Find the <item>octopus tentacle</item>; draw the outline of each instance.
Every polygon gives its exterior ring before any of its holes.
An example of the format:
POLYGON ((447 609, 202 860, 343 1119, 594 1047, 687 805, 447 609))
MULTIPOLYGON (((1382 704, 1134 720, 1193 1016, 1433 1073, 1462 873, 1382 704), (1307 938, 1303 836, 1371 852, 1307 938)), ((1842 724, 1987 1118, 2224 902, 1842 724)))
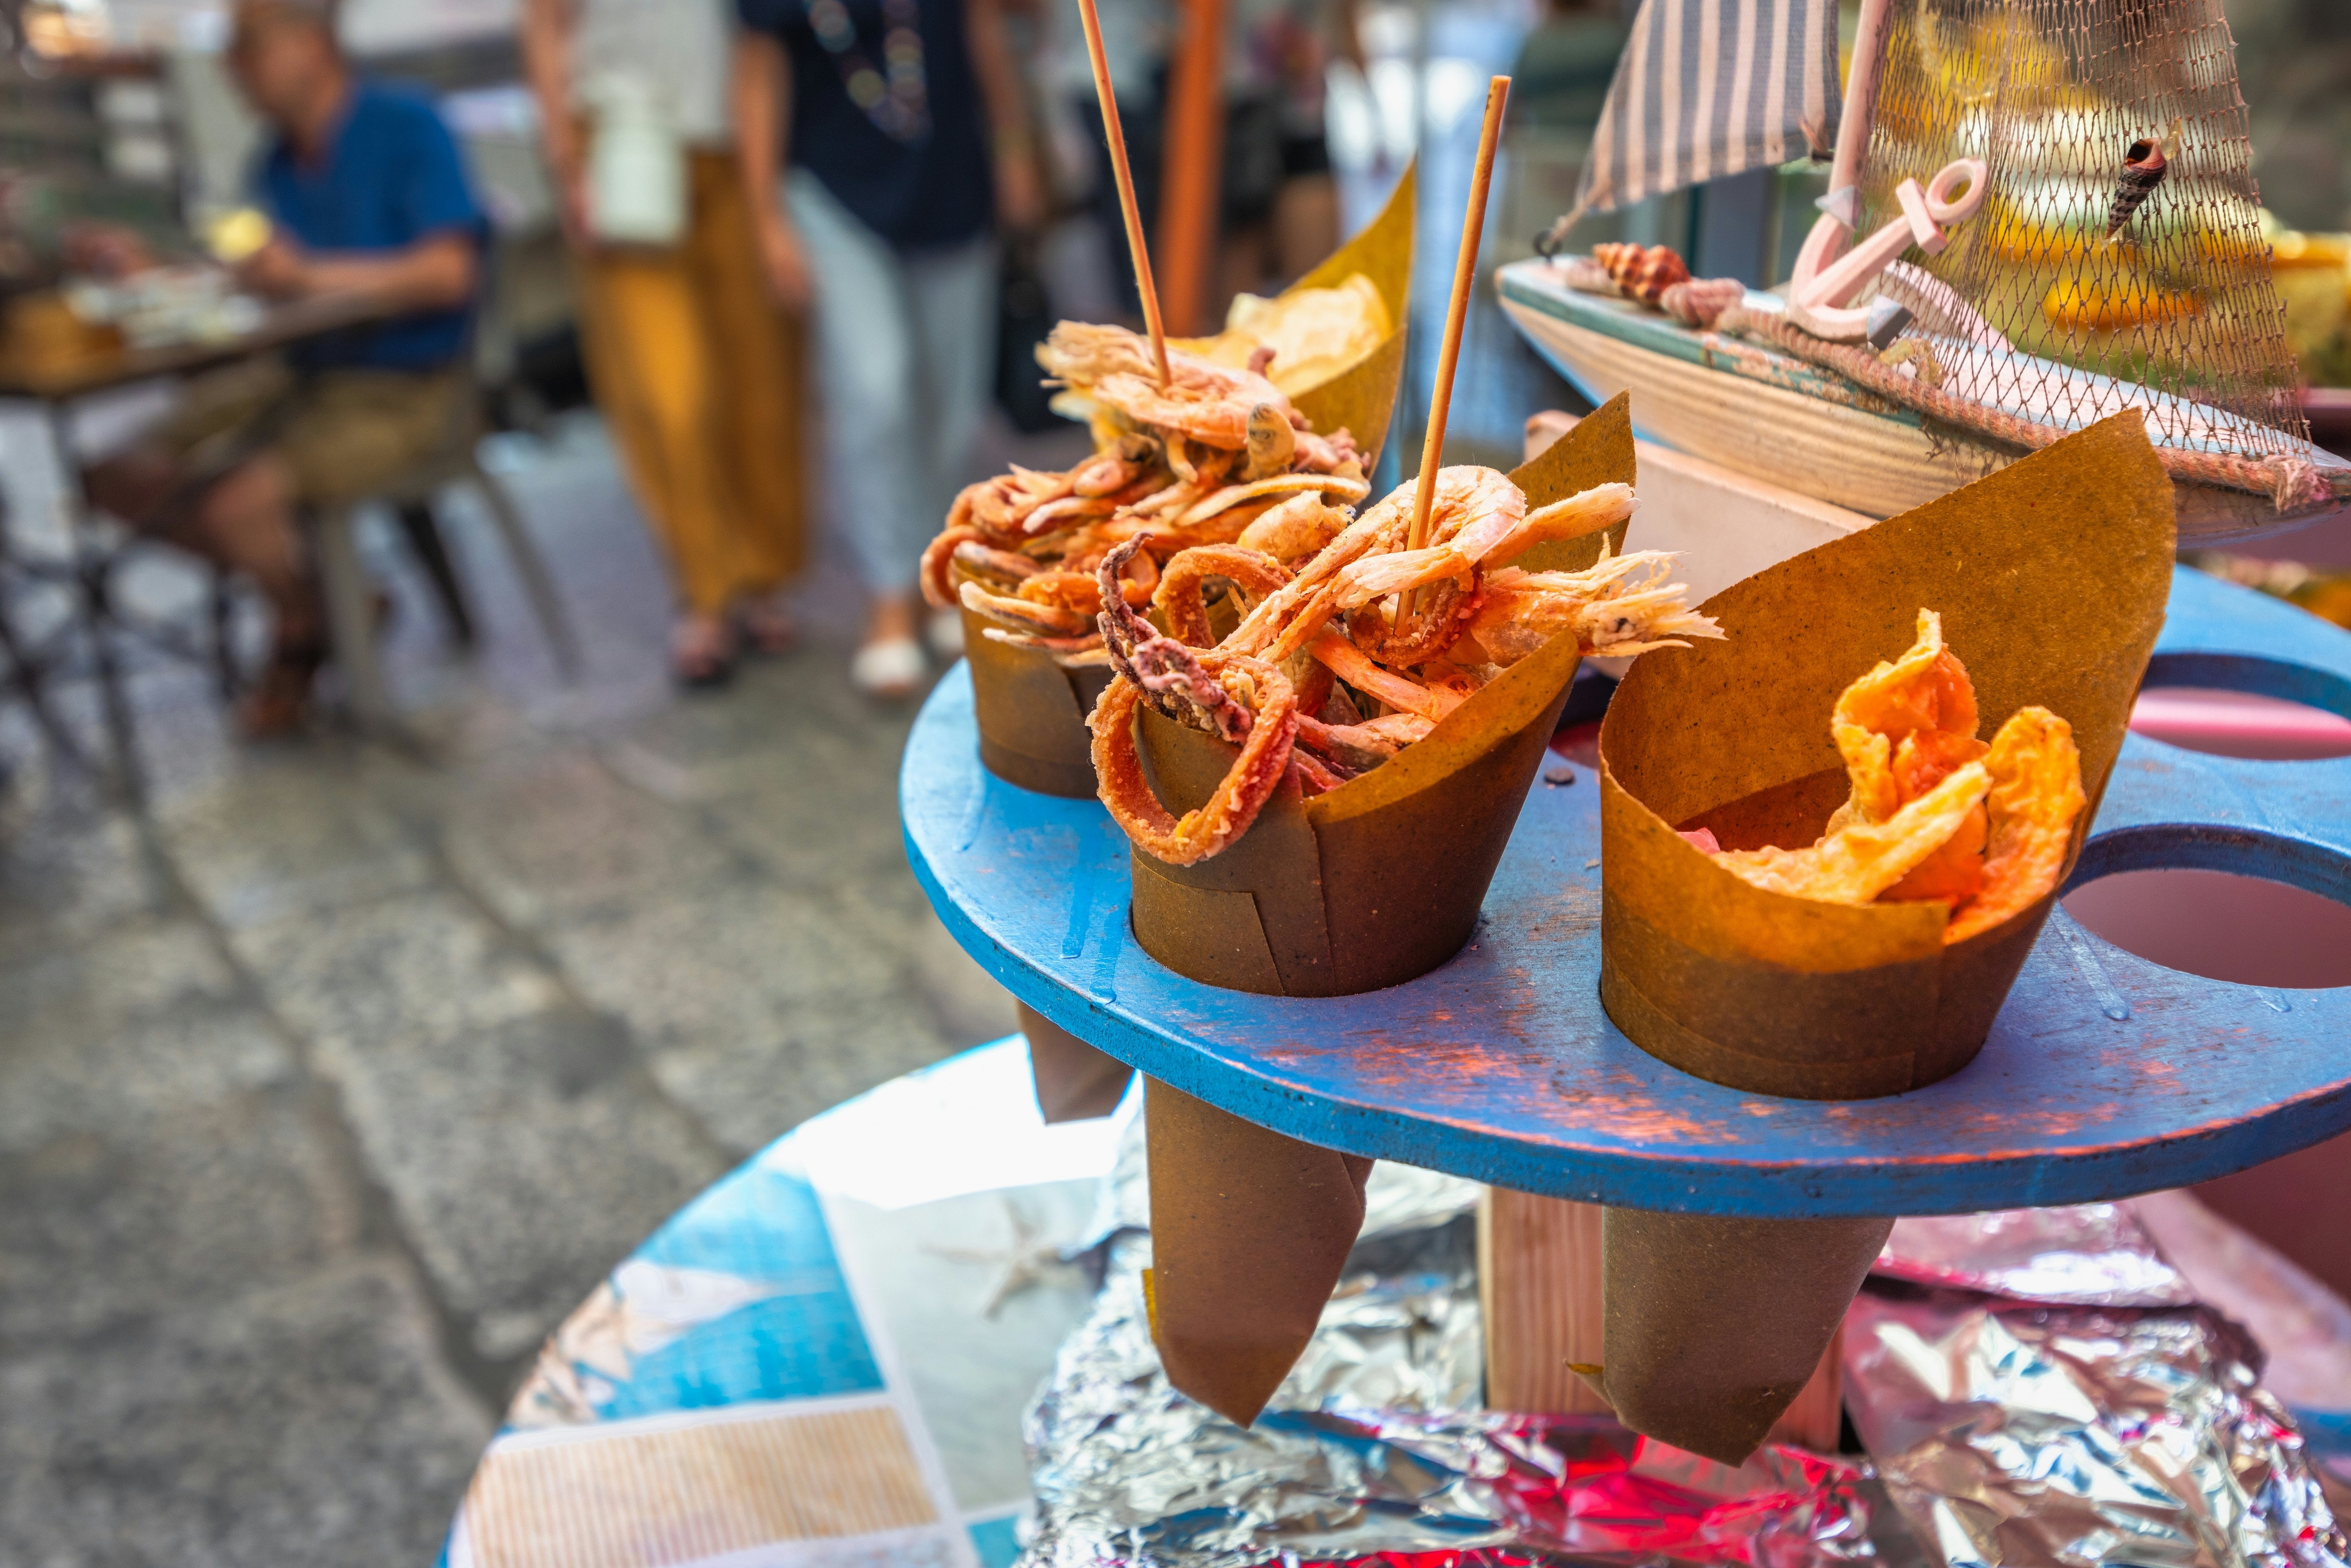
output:
MULTIPOLYGON (((1106 687, 1089 719, 1100 799, 1134 843, 1165 863, 1186 866, 1214 855, 1245 833, 1290 768, 1298 728, 1297 693, 1277 668, 1256 660, 1232 654, 1218 661, 1221 667, 1247 674, 1254 689, 1258 710, 1230 768, 1205 804, 1177 819, 1158 800, 1142 769, 1133 727, 1144 692, 1122 674, 1106 687)), ((1190 662, 1191 652, 1169 642, 1190 662)))

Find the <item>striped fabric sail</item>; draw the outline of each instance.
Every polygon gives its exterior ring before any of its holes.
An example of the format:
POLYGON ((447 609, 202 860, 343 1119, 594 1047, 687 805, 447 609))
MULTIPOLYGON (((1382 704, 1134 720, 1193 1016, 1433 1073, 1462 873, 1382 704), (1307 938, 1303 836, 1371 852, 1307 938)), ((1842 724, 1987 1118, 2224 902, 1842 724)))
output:
POLYGON ((1836 0, 1642 0, 1583 171, 1575 208, 1544 236, 1543 250, 1555 249, 1577 219, 1687 186, 1803 156, 1827 157, 1834 141, 1840 99, 1836 0))

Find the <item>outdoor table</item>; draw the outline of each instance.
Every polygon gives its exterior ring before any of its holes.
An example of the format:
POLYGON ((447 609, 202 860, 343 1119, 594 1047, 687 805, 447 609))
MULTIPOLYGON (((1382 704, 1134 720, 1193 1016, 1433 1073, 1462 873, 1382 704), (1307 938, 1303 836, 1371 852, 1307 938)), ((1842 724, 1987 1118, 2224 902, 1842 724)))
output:
POLYGON ((97 684, 115 785, 131 800, 142 793, 116 632, 127 630, 168 654, 192 664, 221 663, 225 627, 213 626, 209 651, 178 627, 133 624, 113 601, 111 578, 125 549, 93 538, 88 525, 91 509, 72 440, 74 404, 92 395, 164 377, 191 374, 398 318, 407 309, 371 295, 318 296, 268 306, 252 330, 221 338, 123 350, 52 367, 34 368, 0 361, 0 400, 37 407, 62 481, 60 502, 68 548, 63 559, 26 555, 0 508, 0 654, 7 658, 6 683, 25 702, 48 743, 75 762, 87 761, 48 701, 47 684, 65 657, 55 638, 35 643, 15 622, 8 577, 68 588, 77 610, 68 627, 88 642, 90 671, 97 684))
POLYGON ((701 1562, 871 1562, 1008 1568, 1029 1490, 1020 1429, 1023 1410, 1092 1300, 1092 1281, 1058 1260, 1059 1249, 1093 1238, 1098 1196, 1137 1097, 1111 1117, 1045 1125, 1033 1096, 1026 1043, 1016 1035, 895 1081, 803 1124, 697 1197, 640 1247, 551 1338, 478 1467, 442 1557, 443 1568, 567 1568, 701 1562))

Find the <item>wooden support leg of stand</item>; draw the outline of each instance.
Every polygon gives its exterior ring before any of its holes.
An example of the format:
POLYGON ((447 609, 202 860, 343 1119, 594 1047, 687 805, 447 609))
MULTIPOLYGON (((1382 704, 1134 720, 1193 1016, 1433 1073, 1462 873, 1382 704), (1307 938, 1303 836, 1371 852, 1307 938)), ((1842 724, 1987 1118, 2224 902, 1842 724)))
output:
POLYGON ((1134 1073, 1132 1068, 1081 1040, 1023 1004, 1016 1004, 1021 1029, 1029 1045, 1034 1085, 1042 1117, 1049 1124, 1108 1115, 1122 1100, 1134 1073))
MULTIPOLYGON (((1609 1414, 1610 1406, 1571 1365, 1599 1365, 1603 1356, 1602 1207, 1492 1187, 1481 1198, 1478 1215, 1479 1263, 1486 1341, 1487 1404, 1490 1408, 1543 1414, 1609 1414)), ((1837 1451, 1842 1426, 1841 1331, 1805 1388, 1773 1429, 1771 1440, 1823 1452, 1837 1451)))
POLYGON ((1490 1187, 1479 1203, 1478 1235, 1481 1302, 1486 1331, 1487 1403, 1489 1407, 1531 1413, 1607 1414, 1611 1406, 1570 1364, 1599 1364, 1602 1355, 1601 1207, 1490 1187))

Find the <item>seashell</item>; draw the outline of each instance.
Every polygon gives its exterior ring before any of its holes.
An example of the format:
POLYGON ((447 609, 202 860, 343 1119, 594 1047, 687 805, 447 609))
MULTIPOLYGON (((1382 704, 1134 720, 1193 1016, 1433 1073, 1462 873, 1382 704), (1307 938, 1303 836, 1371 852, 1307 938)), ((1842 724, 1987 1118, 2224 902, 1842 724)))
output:
POLYGON ((2163 181, 2169 170, 2166 141, 2178 145, 2183 122, 2175 119, 2167 134, 2136 141, 2126 151, 2110 210, 2105 239, 2110 245, 2127 225, 2136 211, 2163 181))
POLYGON ((1660 245, 1646 248, 1631 244, 1605 243, 1593 246, 1593 256, 1605 267, 1623 295, 1656 308, 1661 304, 1666 288, 1675 284, 1688 281, 1690 275, 1685 262, 1669 247, 1660 245))
POLYGON ((1566 286, 1580 291, 1607 295, 1618 293, 1615 283, 1606 267, 1590 256, 1572 256, 1563 258, 1554 264, 1562 269, 1566 286))
POLYGON ((1687 326, 1702 330, 1714 329, 1724 311, 1743 303, 1747 287, 1736 278, 1691 279, 1670 285, 1663 290, 1659 302, 1665 311, 1687 326))

